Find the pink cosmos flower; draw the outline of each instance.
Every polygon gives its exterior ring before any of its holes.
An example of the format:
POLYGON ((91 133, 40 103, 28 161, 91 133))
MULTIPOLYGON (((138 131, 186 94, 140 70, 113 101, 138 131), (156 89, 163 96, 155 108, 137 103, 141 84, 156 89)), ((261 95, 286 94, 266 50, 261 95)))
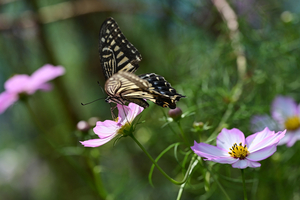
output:
POLYGON ((219 163, 228 164, 232 164, 232 168, 238 168, 243 169, 249 167, 255 168, 261 166, 261 164, 257 162, 267 158, 273 154, 277 150, 277 145, 281 138, 284 137, 285 131, 276 133, 266 128, 262 131, 256 133, 249 136, 245 139, 244 134, 239 130, 235 128, 230 130, 224 128, 221 132, 217 137, 217 146, 213 146, 205 143, 199 143, 194 142, 194 146, 190 148, 198 155, 207 158, 206 160, 213 161, 219 163))
POLYGON ((52 65, 48 64, 46 64, 33 73, 31 76, 25 74, 15 75, 6 81, 4 85, 5 91, 0 94, 0 114, 1 114, 10 106, 19 99, 19 95, 23 93, 26 94, 30 95, 34 93, 38 90, 51 90, 51 84, 47 82, 55 78, 64 74, 65 70, 62 66, 58 66, 56 67, 52 65))
POLYGON ((251 121, 251 127, 253 131, 259 131, 266 127, 270 128, 272 130, 282 130, 287 129, 285 136, 279 143, 279 145, 285 144, 289 147, 293 146, 296 141, 300 139, 300 104, 298 105, 292 98, 283 96, 277 96, 272 103, 271 111, 272 119, 269 115, 254 116, 251 121))
POLYGON ((98 121, 95 128, 93 130, 99 137, 101 139, 93 139, 80 142, 86 147, 97 147, 102 145, 108 142, 117 136, 117 135, 124 134, 126 135, 126 131, 130 131, 131 126, 133 121, 137 115, 138 115, 142 112, 144 108, 137 105, 133 103, 129 103, 129 105, 127 106, 117 105, 118 111, 118 116, 117 121, 107 120, 103 121, 105 122, 98 121))

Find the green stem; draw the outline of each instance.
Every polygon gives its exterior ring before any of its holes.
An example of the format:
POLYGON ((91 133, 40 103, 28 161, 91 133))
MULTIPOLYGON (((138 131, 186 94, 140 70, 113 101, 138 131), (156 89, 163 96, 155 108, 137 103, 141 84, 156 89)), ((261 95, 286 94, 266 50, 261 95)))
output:
MULTIPOLYGON (((191 174, 192 172, 192 171, 197 164, 198 164, 199 160, 195 158, 198 156, 195 154, 194 155, 192 158, 191 163, 191 167, 190 171, 187 172, 189 176, 191 174)), ((176 200, 180 200, 183 192, 183 190, 186 184, 186 182, 182 183, 184 184, 181 184, 176 200)))
POLYGON ((143 151, 152 162, 157 168, 168 180, 177 185, 181 185, 181 184, 185 183, 188 177, 189 173, 191 170, 192 165, 190 165, 185 175, 185 176, 182 181, 179 182, 173 179, 169 176, 166 173, 156 162, 147 151, 142 145, 133 135, 133 134, 128 135, 133 139, 136 143, 143 151))
POLYGON ((97 166, 96 167, 93 161, 89 158, 87 158, 87 162, 92 172, 94 179, 94 180, 98 194, 102 199, 106 199, 107 195, 107 193, 105 189, 104 188, 103 184, 101 180, 100 174, 98 169, 97 166))
POLYGON ((22 100, 22 101, 25 105, 32 119, 36 126, 43 134, 39 134, 39 135, 45 142, 49 144, 52 149, 64 158, 65 158, 68 163, 75 169, 78 174, 80 174, 81 178, 83 178, 93 190, 97 191, 98 188, 94 188, 96 187, 91 183, 91 181, 89 177, 84 171, 81 167, 78 166, 78 162, 77 164, 71 157, 67 156, 64 155, 46 136, 47 136, 47 132, 44 128, 40 123, 34 112, 31 107, 29 103, 27 98, 23 99, 22 100))
POLYGON ((180 121, 177 121, 178 126, 180 130, 181 135, 187 145, 190 146, 189 142, 186 137, 182 128, 180 121))
MULTIPOLYGON (((209 171, 207 172, 211 173, 212 177, 217 184, 218 186, 225 196, 227 200, 231 200, 229 196, 226 192, 225 190, 218 180, 218 179, 212 171, 213 170, 210 170, 205 164, 205 168, 209 171)), ((198 159, 200 159, 199 157, 198 159)))
POLYGON ((244 169, 241 169, 242 178, 243 186, 244 196, 244 200, 248 200, 247 196, 246 187, 245 180, 244 169))

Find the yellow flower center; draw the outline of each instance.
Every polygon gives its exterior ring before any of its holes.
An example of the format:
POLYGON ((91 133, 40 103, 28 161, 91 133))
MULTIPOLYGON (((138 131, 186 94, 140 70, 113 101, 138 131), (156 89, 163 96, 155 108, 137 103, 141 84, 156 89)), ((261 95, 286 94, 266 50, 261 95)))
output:
POLYGON ((124 124, 118 131, 118 134, 128 135, 131 131, 131 125, 128 123, 124 124))
POLYGON ((298 116, 292 116, 294 117, 289 117, 285 122, 285 128, 288 130, 293 131, 299 128, 300 126, 300 120, 298 116))
POLYGON ((248 154, 250 153, 247 148, 247 145, 242 146, 242 144, 241 142, 238 146, 237 143, 235 143, 232 147, 231 149, 230 147, 230 152, 227 153, 229 153, 231 157, 242 159, 245 159, 248 154))

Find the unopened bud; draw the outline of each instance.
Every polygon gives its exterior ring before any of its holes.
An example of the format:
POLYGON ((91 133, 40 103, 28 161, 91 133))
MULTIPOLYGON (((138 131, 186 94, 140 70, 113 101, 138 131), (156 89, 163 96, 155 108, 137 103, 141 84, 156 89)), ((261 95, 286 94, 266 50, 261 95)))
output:
POLYGON ((88 122, 81 120, 83 121, 79 121, 77 124, 77 129, 81 131, 88 131, 90 128, 90 126, 88 122))
POLYGON ((202 128, 204 125, 204 123, 202 122, 194 122, 193 125, 194 128, 202 128))
POLYGON ((99 121, 99 118, 97 117, 92 117, 88 120, 88 124, 92 127, 96 126, 97 121, 99 121))
POLYGON ((171 109, 169 110, 168 115, 176 121, 180 119, 182 114, 182 110, 178 107, 174 109, 171 109))

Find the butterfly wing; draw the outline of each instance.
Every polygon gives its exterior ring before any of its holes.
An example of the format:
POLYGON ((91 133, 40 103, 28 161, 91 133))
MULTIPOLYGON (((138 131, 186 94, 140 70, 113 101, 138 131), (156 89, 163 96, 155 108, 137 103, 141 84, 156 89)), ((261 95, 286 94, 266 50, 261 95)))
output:
POLYGON ((109 95, 108 102, 113 102, 119 104, 124 104, 127 102, 131 102, 136 103, 141 106, 146 108, 150 105, 144 100, 149 100, 160 106, 165 107, 176 108, 176 102, 183 96, 177 93, 166 80, 162 77, 153 73, 141 75, 141 77, 137 76, 134 74, 126 72, 119 72, 115 74, 106 81, 105 88, 106 93, 109 95))
POLYGON ((168 107, 172 109, 176 108, 176 102, 178 101, 185 96, 182 95, 176 92, 176 90, 172 87, 170 83, 166 81, 164 77, 161 76, 154 73, 149 73, 145 74, 139 75, 140 78, 147 81, 150 85, 151 86, 147 89, 153 93, 155 92, 160 94, 161 95, 156 95, 156 97, 154 101, 152 100, 154 99, 148 99, 152 101, 156 104, 163 107, 168 107))
POLYGON ((101 66, 106 80, 116 73, 122 71, 134 73, 139 66, 138 64, 142 59, 141 55, 138 51, 124 36, 115 20, 113 18, 109 18, 104 21, 100 29, 99 36, 99 54, 101 66))

